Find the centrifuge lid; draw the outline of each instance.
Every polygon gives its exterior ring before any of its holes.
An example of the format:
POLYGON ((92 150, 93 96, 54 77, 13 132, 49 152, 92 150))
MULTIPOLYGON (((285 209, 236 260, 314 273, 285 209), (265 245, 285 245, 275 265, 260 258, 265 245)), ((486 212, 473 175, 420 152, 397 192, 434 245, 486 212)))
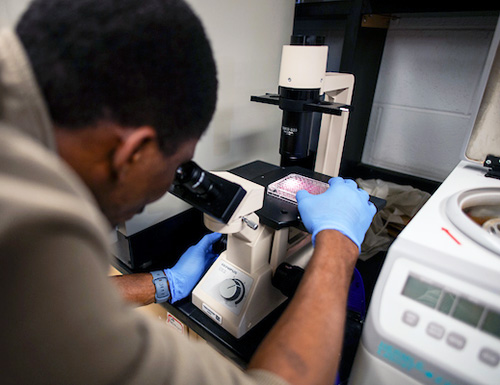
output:
POLYGON ((464 209, 485 205, 500 206, 500 188, 480 188, 457 192, 448 198, 446 206, 446 213, 451 222, 463 233, 474 241, 493 252, 500 255, 500 237, 497 231, 492 231, 485 226, 479 225, 465 214, 464 209))
MULTIPOLYGON (((500 49, 497 42, 496 52, 492 50, 492 55, 493 59, 485 87, 484 93, 480 104, 468 144, 465 151, 466 158, 470 160, 483 163, 487 155, 492 155, 500 157, 500 61, 500 49)), ((494 40, 498 40, 498 31, 494 40)))

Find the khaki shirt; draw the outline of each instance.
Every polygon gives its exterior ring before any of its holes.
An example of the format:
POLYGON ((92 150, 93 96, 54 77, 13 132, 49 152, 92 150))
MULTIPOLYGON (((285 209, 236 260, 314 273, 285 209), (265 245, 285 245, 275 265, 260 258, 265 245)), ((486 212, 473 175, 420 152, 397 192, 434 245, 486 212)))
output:
POLYGON ((0 383, 5 384, 216 384, 285 384, 281 379, 265 371, 251 371, 244 373, 211 351, 210 347, 190 341, 164 325, 136 311, 125 303, 108 279, 110 251, 107 238, 110 229, 87 188, 75 173, 60 160, 57 154, 50 118, 20 42, 10 30, 0 33, 0 301, 2 315, 0 321, 0 383))

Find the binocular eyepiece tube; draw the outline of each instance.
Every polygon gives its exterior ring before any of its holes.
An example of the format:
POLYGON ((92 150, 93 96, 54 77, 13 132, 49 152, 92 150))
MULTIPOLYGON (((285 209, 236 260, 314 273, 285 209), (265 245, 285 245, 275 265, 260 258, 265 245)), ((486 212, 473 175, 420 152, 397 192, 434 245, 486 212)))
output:
POLYGON ((207 173, 193 161, 190 161, 183 164, 177 168, 174 181, 173 182, 174 185, 181 185, 193 193, 201 197, 207 197, 211 193, 214 188, 214 184, 207 175, 207 173))
POLYGON ((224 223, 227 223, 245 196, 246 191, 239 185, 223 178, 213 173, 204 170, 193 161, 190 161, 180 165, 176 171, 174 180, 170 189, 171 193, 206 214, 224 223))

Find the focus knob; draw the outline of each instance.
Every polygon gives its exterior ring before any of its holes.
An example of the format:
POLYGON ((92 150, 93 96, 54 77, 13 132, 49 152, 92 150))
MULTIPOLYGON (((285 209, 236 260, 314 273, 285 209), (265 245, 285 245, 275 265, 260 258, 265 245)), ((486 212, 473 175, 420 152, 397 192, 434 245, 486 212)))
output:
POLYGON ((245 289, 243 283, 238 279, 227 279, 222 282, 219 287, 219 292, 221 296, 225 299, 229 301, 234 301, 237 305, 243 298, 245 289))

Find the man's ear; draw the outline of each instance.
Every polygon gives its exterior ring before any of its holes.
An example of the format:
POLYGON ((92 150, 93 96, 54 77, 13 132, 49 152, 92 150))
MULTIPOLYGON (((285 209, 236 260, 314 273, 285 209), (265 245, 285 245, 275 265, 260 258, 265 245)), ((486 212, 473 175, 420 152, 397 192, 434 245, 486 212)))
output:
POLYGON ((142 149, 145 144, 156 139, 156 132, 151 126, 142 126, 137 128, 124 130, 120 132, 120 140, 115 149, 113 154, 112 165, 116 175, 120 176, 123 172, 127 170, 129 166, 140 158, 142 149))

